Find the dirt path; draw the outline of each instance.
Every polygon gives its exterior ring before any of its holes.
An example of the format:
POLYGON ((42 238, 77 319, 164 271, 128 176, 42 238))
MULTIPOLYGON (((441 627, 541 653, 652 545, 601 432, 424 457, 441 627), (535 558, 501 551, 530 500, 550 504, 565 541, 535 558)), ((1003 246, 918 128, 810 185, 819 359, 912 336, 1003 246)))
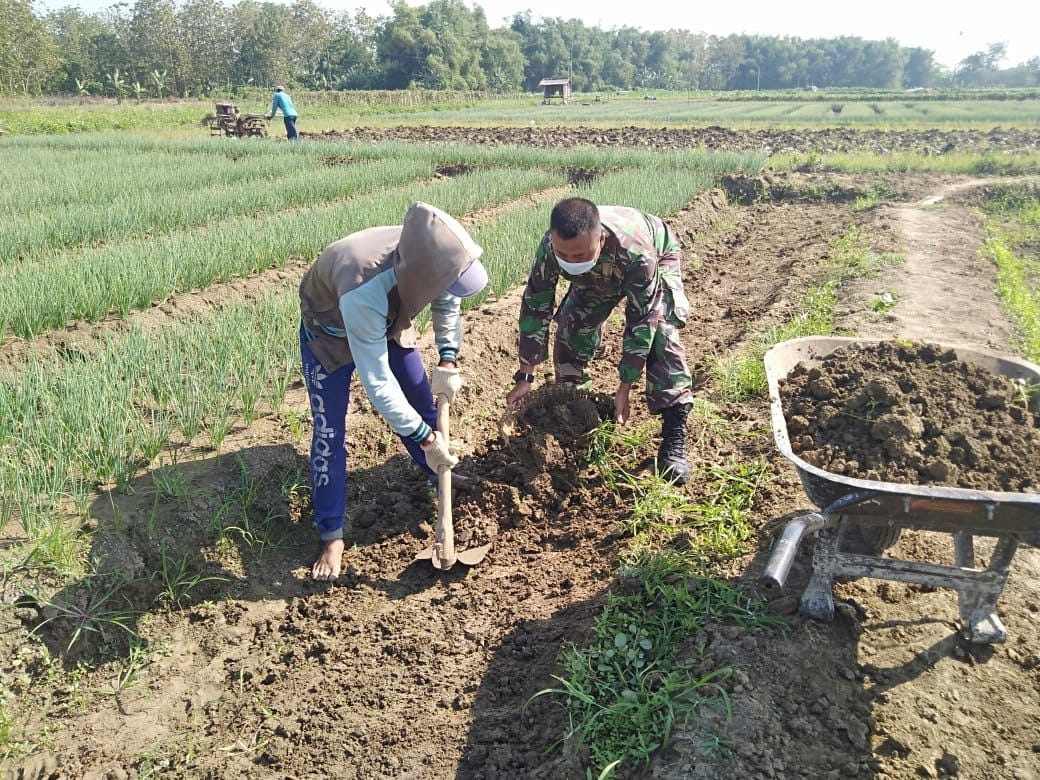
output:
MULTIPOLYGON (((495 424, 514 369, 516 292, 466 315, 465 382, 453 431, 465 456, 462 468, 489 480, 483 493, 460 497, 460 518, 492 517, 501 527, 491 556, 478 568, 439 575, 411 558, 428 540, 433 507, 427 489, 359 392, 352 401, 347 572, 336 585, 312 584, 305 576, 314 549, 306 503, 287 487, 306 466, 307 436, 297 435, 308 401, 300 388, 291 392, 287 411, 230 435, 222 457, 200 452, 172 469, 187 485, 182 497, 156 508, 152 474, 141 476, 131 496, 101 496, 91 509, 101 525, 94 550, 112 555, 116 537, 134 540, 130 553, 155 568, 164 543, 205 559, 205 574, 225 578, 200 584, 171 610, 153 610, 132 625, 149 650, 131 685, 112 688, 127 660, 126 643, 98 644, 85 656, 73 686, 16 688, 21 703, 63 727, 48 738, 62 777, 123 777, 132 771, 191 777, 496 778, 585 776, 568 751, 545 752, 567 728, 560 707, 531 695, 552 685, 560 649, 585 637, 613 579, 623 505, 570 459, 565 420, 547 419, 535 438, 510 449, 498 440, 495 424), (246 480, 260 489, 236 525, 267 533, 272 546, 260 551, 244 532, 206 543, 204 530, 246 480)), ((824 626, 792 616, 788 633, 710 626, 690 639, 710 663, 737 667, 732 688, 733 721, 726 727, 717 719, 677 729, 671 746, 633 777, 912 777, 960 767, 961 776, 1030 778, 1037 764, 1040 609, 1026 570, 1017 570, 1002 611, 1013 642, 986 655, 955 640, 953 595, 870 582, 841 585, 847 606, 837 622, 824 626)), ((684 336, 703 393, 711 389, 706 368, 712 354, 742 343, 793 313, 802 290, 829 258, 832 240, 856 223, 878 239, 907 224, 889 213, 856 211, 851 203, 769 203, 733 208, 718 193, 700 200, 673 222, 686 256, 686 284, 694 309, 684 336)), ((766 458, 776 473, 757 502, 758 550, 731 565, 734 576, 756 577, 782 515, 807 504, 796 476, 773 448, 763 401, 723 409, 742 436, 697 447, 694 466, 708 466, 721 457, 766 458)), ((605 358, 595 364, 597 390, 612 391, 619 348, 619 322, 613 322, 605 358)), ((24 668, 45 663, 15 624, 2 648, 24 668)), ((873 327, 866 288, 848 318, 873 327)), ((792 613, 794 588, 771 605, 775 612, 792 613)), ((906 540, 903 552, 934 552, 916 539, 906 540)), ((807 573, 804 554, 791 577, 795 588, 807 573)), ((904 272, 895 269, 879 283, 898 286, 904 272)), ((946 308, 946 318, 960 327, 965 317, 946 308)), ((640 398, 634 405, 637 424, 646 417, 640 398)), ((12 680, 19 670, 7 660, 2 669, 12 680)), ((910 232, 907 246, 927 240, 910 232)))
POLYGON ((905 257, 904 264, 874 283, 861 283, 853 293, 853 301, 869 289, 877 296, 887 292, 895 298, 896 304, 884 317, 862 323, 858 329, 865 335, 889 336, 895 334, 914 340, 941 338, 951 343, 976 344, 1006 350, 1010 331, 1010 324, 995 293, 995 276, 991 262, 981 254, 985 236, 981 220, 970 207, 949 201, 952 195, 993 184, 994 179, 967 179, 946 184, 915 203, 887 206, 879 211, 879 219, 890 223, 899 237, 899 249, 905 257))

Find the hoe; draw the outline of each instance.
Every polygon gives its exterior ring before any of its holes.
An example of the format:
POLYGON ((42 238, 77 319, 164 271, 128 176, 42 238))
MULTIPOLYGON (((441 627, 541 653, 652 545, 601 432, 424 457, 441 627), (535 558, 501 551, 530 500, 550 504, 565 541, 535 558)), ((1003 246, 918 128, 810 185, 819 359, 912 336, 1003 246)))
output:
MULTIPOLYGON (((414 560, 430 560, 436 569, 445 571, 451 568, 457 562, 470 566, 478 564, 484 559, 491 547, 491 543, 462 551, 455 549, 451 496, 451 467, 441 466, 438 470, 438 508, 434 542, 433 546, 419 553, 414 560)), ((437 398, 437 427, 444 437, 445 441, 450 443, 449 424, 450 404, 447 397, 442 394, 437 398)))

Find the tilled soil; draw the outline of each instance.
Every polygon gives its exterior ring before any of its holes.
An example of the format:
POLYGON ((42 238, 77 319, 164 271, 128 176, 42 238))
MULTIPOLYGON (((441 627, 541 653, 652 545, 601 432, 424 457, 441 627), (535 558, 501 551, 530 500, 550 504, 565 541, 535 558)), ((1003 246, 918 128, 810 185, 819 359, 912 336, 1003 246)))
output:
POLYGON ((431 143, 466 143, 486 145, 513 145, 543 148, 569 148, 582 146, 675 149, 698 147, 719 151, 758 151, 767 154, 790 152, 819 154, 857 152, 876 154, 911 152, 940 155, 952 152, 1023 152, 1040 150, 1040 133, 1032 129, 954 130, 889 130, 838 128, 795 130, 770 129, 742 130, 714 126, 704 127, 663 128, 625 127, 604 129, 584 127, 468 127, 398 125, 387 128, 360 127, 300 135, 323 140, 368 141, 404 140, 431 143))
MULTIPOLYGON (((24 635, 40 618, 25 607, 5 616, 1 668, 20 713, 38 713, 36 726, 61 722, 38 751, 28 776, 113 778, 152 773, 191 777, 585 777, 577 745, 550 748, 567 732, 566 716, 552 697, 531 697, 554 684, 557 654, 572 642, 582 645, 614 579, 626 508, 583 462, 581 437, 606 412, 602 396, 532 406, 508 442, 498 435, 498 422, 515 363, 516 293, 465 316, 464 387, 455 401, 452 436, 463 456, 459 471, 486 482, 454 501, 460 534, 495 534, 492 552, 479 567, 440 573, 412 557, 431 541, 435 499, 359 392, 351 400, 348 546, 344 574, 336 584, 315 583, 306 578, 315 550, 306 500, 290 485, 306 467, 306 437, 294 433, 294 418, 309 408, 301 388, 290 393, 289 410, 228 436, 221 456, 200 452, 170 469, 186 481, 182 497, 156 507, 153 474, 142 474, 130 495, 105 494, 90 508, 101 524, 94 549, 134 569, 155 568, 162 541, 203 561, 207 580, 165 609, 153 608, 130 624, 149 652, 136 674, 120 685, 130 654, 122 631, 70 657, 63 650, 69 637, 41 630, 50 652, 24 635), (271 546, 260 550, 243 532, 216 546, 202 532, 244 481, 261 486, 237 527, 267 533, 271 546), (67 660, 74 682, 45 683, 51 657, 67 660), (122 550, 112 539, 139 540, 122 550)), ((804 551, 792 572, 790 590, 769 605, 790 620, 784 632, 710 624, 689 639, 690 654, 702 663, 735 667, 728 689, 732 721, 720 710, 695 723, 677 724, 671 744, 646 767, 623 767, 627 777, 902 777, 960 773, 980 777, 1032 777, 1039 720, 1033 705, 1040 682, 1035 566, 1013 580, 1001 609, 1014 640, 1008 648, 980 651, 956 640, 954 595, 865 580, 840 586, 840 617, 834 624, 815 624, 793 614, 808 565, 804 551)), ((737 209, 716 192, 703 197, 671 222, 683 246, 686 287, 694 306, 684 336, 700 393, 711 389, 710 360, 795 312, 802 291, 832 253, 830 242, 855 222, 879 239, 892 225, 843 201, 757 203, 737 209)), ((773 474, 756 495, 757 548, 724 568, 743 583, 756 578, 784 515, 807 504, 796 476, 772 447, 765 400, 721 407, 724 422, 691 424, 692 498, 702 498, 709 466, 764 457, 773 474)), ((610 322, 604 359, 593 363, 596 391, 614 391, 621 324, 610 322)), ((899 543, 907 556, 934 552, 916 536, 899 543)), ((646 421, 645 407, 636 402, 634 425, 646 421)))
POLYGON ((1040 412, 1032 411, 1026 385, 957 358, 955 351, 928 344, 883 342, 875 346, 839 349, 814 366, 798 364, 781 387, 792 446, 806 461, 834 474, 899 483, 946 485, 992 491, 1040 492, 1040 412))

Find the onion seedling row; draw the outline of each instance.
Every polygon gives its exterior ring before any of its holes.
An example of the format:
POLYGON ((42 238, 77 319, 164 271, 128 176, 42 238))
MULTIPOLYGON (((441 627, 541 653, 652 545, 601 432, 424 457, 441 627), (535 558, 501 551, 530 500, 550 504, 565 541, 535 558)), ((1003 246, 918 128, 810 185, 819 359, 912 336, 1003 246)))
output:
MULTIPOLYGON (((186 231, 54 257, 0 274, 0 316, 3 330, 25 338, 78 319, 95 320, 114 312, 124 315, 181 292, 284 265, 295 258, 313 258, 325 245, 347 234, 374 225, 398 224, 407 208, 414 200, 427 200, 451 213, 465 214, 508 201, 529 192, 561 183, 559 177, 545 170, 503 169, 477 172, 457 178, 410 184, 366 197, 256 218, 238 217, 202 230, 186 231)), ((373 167, 372 175, 395 176, 391 166, 373 167)))
POLYGON ((107 204, 113 199, 140 193, 169 193, 262 178, 274 179, 300 170, 300 160, 282 156, 266 159, 255 157, 243 159, 168 152, 152 152, 141 154, 123 154, 116 150, 114 154, 101 156, 97 151, 37 152, 17 154, 0 149, 0 164, 4 165, 7 186, 0 194, 0 209, 9 214, 32 214, 43 208, 81 204, 107 204))
POLYGON ((75 150, 103 152, 105 157, 128 158, 133 155, 157 152, 192 154, 211 159, 308 159, 318 163, 330 158, 413 160, 424 160, 433 164, 460 164, 484 167, 547 167, 556 169, 587 168, 601 171, 631 167, 661 169, 675 168, 716 174, 760 171, 767 157, 759 152, 717 152, 699 148, 664 150, 655 149, 578 147, 570 149, 545 149, 522 146, 485 146, 457 143, 435 145, 397 141, 374 143, 366 140, 273 145, 245 143, 231 145, 201 141, 164 142, 115 134, 97 134, 72 137, 48 136, 14 138, 4 144, 4 149, 33 149, 60 152, 75 150))
POLYGON ((132 191, 103 203, 84 203, 42 210, 35 213, 13 217, 0 225, 0 258, 11 260, 35 260, 50 251, 87 244, 105 242, 144 233, 153 236, 243 214, 251 214, 334 200, 350 194, 368 191, 380 186, 390 186, 430 176, 433 172, 429 163, 403 161, 390 166, 383 162, 373 161, 340 166, 277 172, 273 175, 258 169, 250 178, 230 183, 221 183, 205 188, 167 192, 132 191))

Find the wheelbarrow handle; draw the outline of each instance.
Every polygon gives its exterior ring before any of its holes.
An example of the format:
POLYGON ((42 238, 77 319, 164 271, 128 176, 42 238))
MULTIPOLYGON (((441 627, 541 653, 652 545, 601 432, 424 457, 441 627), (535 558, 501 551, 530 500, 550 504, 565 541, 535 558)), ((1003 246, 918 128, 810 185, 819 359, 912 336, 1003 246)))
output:
POLYGON ((760 584, 768 590, 779 590, 783 587, 792 565, 800 543, 806 534, 825 528, 831 523, 824 514, 814 512, 799 516, 788 523, 774 546, 766 567, 760 578, 760 584))

